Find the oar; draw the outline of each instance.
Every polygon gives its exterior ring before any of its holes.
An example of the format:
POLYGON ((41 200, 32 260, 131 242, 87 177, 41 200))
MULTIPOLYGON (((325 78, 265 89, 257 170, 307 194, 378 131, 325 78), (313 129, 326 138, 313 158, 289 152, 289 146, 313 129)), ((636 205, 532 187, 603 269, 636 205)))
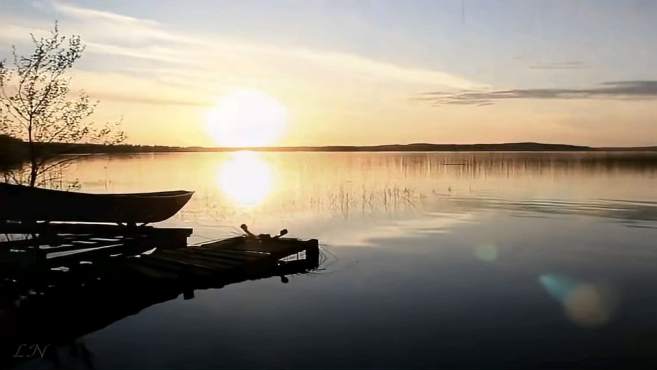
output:
POLYGON ((280 229, 279 235, 274 236, 272 239, 276 239, 280 238, 288 233, 288 230, 286 229, 282 229, 281 231, 280 229))
POLYGON ((247 226, 246 224, 242 224, 240 227, 245 233, 248 238, 258 239, 257 238, 257 236, 249 231, 247 226))

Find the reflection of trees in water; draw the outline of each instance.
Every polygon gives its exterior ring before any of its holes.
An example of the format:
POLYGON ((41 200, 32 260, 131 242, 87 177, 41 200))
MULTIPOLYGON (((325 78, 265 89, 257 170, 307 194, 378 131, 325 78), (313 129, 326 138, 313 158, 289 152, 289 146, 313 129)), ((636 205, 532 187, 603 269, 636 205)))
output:
POLYGON ((396 153, 394 157, 387 157, 384 166, 389 170, 394 170, 408 176, 418 175, 427 176, 442 174, 448 174, 458 176, 478 177, 488 175, 502 176, 507 175, 522 175, 552 173, 566 173, 580 172, 588 174, 595 173, 623 172, 652 173, 657 173, 657 152, 593 152, 581 153, 559 152, 550 153, 520 152, 470 152, 466 153, 414 153, 410 154, 396 153))

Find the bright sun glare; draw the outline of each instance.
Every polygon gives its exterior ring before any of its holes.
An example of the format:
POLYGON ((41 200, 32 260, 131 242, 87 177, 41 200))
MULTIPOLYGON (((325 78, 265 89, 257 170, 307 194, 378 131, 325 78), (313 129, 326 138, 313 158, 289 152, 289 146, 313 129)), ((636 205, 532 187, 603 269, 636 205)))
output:
POLYGON ((264 93, 254 90, 238 90, 222 97, 218 102, 215 108, 210 111, 207 118, 207 126, 210 133, 218 145, 232 147, 242 147, 265 146, 275 144, 283 134, 287 124, 287 112, 284 106, 274 98, 264 93))
POLYGON ((272 170, 268 163, 256 152, 239 152, 231 153, 229 159, 224 162, 219 169, 217 178, 219 186, 228 197, 237 205, 244 207, 253 207, 262 203, 267 197, 272 190, 273 180, 273 175, 272 170))

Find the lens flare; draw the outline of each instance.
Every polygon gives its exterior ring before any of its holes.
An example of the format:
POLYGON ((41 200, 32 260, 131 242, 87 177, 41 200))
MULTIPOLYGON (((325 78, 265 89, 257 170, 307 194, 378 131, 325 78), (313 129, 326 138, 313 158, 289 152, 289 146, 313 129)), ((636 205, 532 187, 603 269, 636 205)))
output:
POLYGON ((475 257, 483 261, 488 262, 495 262, 498 257, 498 250, 496 246, 492 244, 486 244, 475 247, 474 253, 475 257))
POLYGON ((617 295, 611 290, 603 285, 577 281, 569 277, 555 274, 546 274, 539 277, 539 281, 549 294, 562 305, 565 313, 568 318, 578 326, 593 328, 602 326, 606 324, 611 320, 616 308, 618 299, 617 295))

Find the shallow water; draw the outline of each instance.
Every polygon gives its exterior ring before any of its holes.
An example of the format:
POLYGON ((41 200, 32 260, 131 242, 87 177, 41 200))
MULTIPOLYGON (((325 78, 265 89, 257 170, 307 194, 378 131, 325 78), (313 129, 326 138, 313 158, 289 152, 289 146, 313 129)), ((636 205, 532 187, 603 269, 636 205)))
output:
MULTIPOLYGON (((66 170, 65 179, 78 180, 85 192, 139 192, 181 188, 197 192, 182 212, 162 225, 194 227, 193 243, 238 234, 242 222, 258 233, 275 233, 284 226, 295 237, 320 239, 323 265, 314 273, 290 277, 290 284, 282 284, 278 278, 246 282, 215 290, 197 291, 194 300, 177 299, 156 305, 78 339, 94 368, 436 368, 602 368, 657 367, 657 154, 625 153, 186 153, 88 157, 66 170)), ((62 361, 80 361, 64 346, 56 348, 62 361)), ((46 360, 34 360, 21 366, 51 366, 46 360)))

